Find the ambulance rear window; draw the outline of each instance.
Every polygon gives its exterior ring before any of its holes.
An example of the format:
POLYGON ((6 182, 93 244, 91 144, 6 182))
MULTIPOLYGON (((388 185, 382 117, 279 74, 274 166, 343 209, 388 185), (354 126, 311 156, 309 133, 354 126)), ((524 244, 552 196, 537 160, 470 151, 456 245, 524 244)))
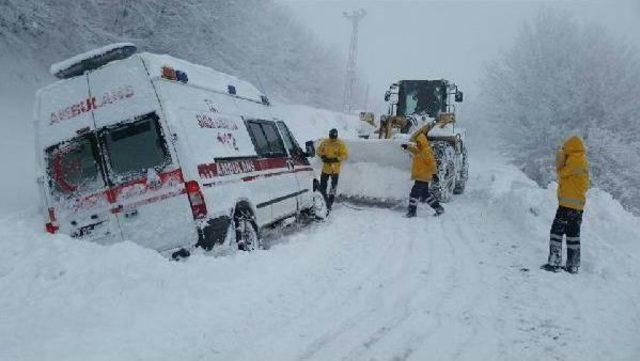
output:
POLYGON ((96 161, 97 157, 96 142, 93 134, 73 139, 48 148, 46 151, 47 169, 50 189, 53 195, 68 195, 78 193, 93 191, 103 187, 105 184, 101 175, 99 163, 96 161))
POLYGON ((107 128, 102 132, 100 137, 107 153, 107 161, 115 182, 144 174, 151 168, 158 171, 165 167, 170 161, 170 156, 160 130, 157 116, 153 113, 138 118, 136 121, 107 128))

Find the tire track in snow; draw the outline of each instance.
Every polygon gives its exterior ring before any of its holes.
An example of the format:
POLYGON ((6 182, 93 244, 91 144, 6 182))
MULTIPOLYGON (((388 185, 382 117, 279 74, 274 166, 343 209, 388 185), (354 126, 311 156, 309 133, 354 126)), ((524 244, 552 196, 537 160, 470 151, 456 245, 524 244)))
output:
POLYGON ((405 349, 413 351, 402 354, 395 359, 402 360, 412 357, 419 360, 427 357, 436 356, 441 359, 453 360, 458 359, 464 346, 477 332, 477 327, 472 327, 471 335, 460 341, 451 337, 451 326, 456 325, 453 334, 457 334, 456 330, 466 328, 457 326, 461 323, 469 325, 468 310, 472 309, 472 305, 477 299, 476 295, 482 291, 478 285, 481 279, 478 275, 476 262, 471 262, 474 258, 474 252, 470 251, 469 243, 462 234, 459 219, 466 219, 456 212, 455 207, 450 207, 456 215, 452 218, 440 218, 438 224, 440 238, 436 237, 434 241, 440 245, 438 249, 441 253, 444 246, 450 250, 448 259, 439 263, 438 267, 447 266, 447 276, 439 282, 446 288, 442 292, 447 295, 445 302, 441 302, 436 309, 437 325, 423 334, 413 338, 405 349), (455 237, 450 233, 453 229, 458 237, 455 237), (443 319, 447 321, 445 325, 443 319), (462 240, 465 244, 461 245, 462 240))
MULTIPOLYGON (((364 359, 367 354, 372 354, 371 358, 377 358, 387 350, 375 346, 386 342, 392 344, 404 345, 399 350, 395 350, 390 358, 394 360, 404 360, 409 358, 435 335, 444 325, 443 318, 451 313, 455 313, 455 309, 446 313, 441 311, 448 305, 454 305, 458 303, 452 297, 457 294, 464 298, 464 290, 460 286, 458 271, 460 258, 454 242, 443 231, 442 220, 427 220, 423 226, 427 234, 434 233, 435 236, 420 240, 428 246, 427 252, 429 261, 427 269, 419 272, 420 276, 428 275, 427 279, 415 279, 408 283, 405 277, 398 285, 404 287, 404 307, 402 315, 394 318, 380 326, 360 345, 354 348, 343 360, 351 360, 364 359), (452 262, 448 262, 449 259, 457 260, 455 267, 452 262), (428 291, 424 292, 425 284, 428 291), (433 230, 439 228, 439 233, 433 230), (418 329, 419 335, 415 334, 418 329)), ((410 262, 405 262, 405 268, 416 270, 420 268, 418 262, 424 254, 413 255, 410 262)), ((416 222, 425 221, 417 218, 416 222)))
MULTIPOLYGON (((396 275, 391 281, 397 281, 405 272, 407 262, 389 262, 398 258, 404 260, 408 258, 412 251, 413 245, 411 241, 407 244, 395 242, 388 242, 383 250, 378 255, 378 260, 364 272, 362 272, 357 282, 349 286, 349 291, 347 297, 336 299, 335 295, 325 295, 326 300, 325 304, 333 305, 346 302, 350 303, 362 296, 363 292, 368 292, 373 294, 369 296, 373 305, 380 295, 374 283, 383 276, 396 275), (388 269, 398 264, 403 265, 400 270, 391 273, 388 269), (396 256, 400 251, 400 257, 396 256)), ((350 332, 362 324, 362 320, 367 320, 372 314, 376 314, 377 308, 363 310, 356 314, 351 316, 340 322, 338 327, 332 327, 321 336, 317 338, 302 351, 297 359, 302 360, 312 359, 326 349, 329 349, 340 343, 340 337, 350 332)), ((391 282, 389 280, 383 279, 387 283, 391 282)), ((384 326, 379 329, 384 330, 384 326)), ((382 292, 388 292, 386 289, 382 292)), ((318 310, 319 306, 314 308, 318 310)))
MULTIPOLYGON (((478 351, 486 347, 482 340, 478 341, 480 322, 480 316, 474 312, 486 297, 486 288, 484 288, 485 273, 482 267, 478 266, 484 263, 477 258, 484 256, 479 254, 473 242, 472 237, 469 231, 470 225, 467 223, 472 215, 468 214, 468 210, 464 209, 465 212, 459 216, 452 218, 451 222, 454 225, 447 228, 454 230, 456 237, 450 237, 448 242, 462 242, 461 246, 467 252, 466 262, 458 265, 458 269, 466 271, 463 278, 468 285, 473 285, 474 290, 473 294, 467 296, 465 305, 462 311, 463 319, 471 328, 471 332, 464 340, 452 356, 452 360, 467 359, 479 359, 478 351), (464 224, 460 221, 464 219, 464 224)), ((471 200, 464 196, 460 196, 456 202, 465 202, 466 207, 470 206, 471 200)), ((458 206, 453 209, 457 212, 463 212, 463 207, 458 206)), ((479 209, 475 207, 470 207, 473 209, 479 209)))
MULTIPOLYGON (((432 222, 426 221, 425 231, 436 235, 425 241, 429 246, 428 286, 430 291, 427 297, 419 292, 419 287, 415 286, 416 282, 412 282, 410 288, 416 288, 406 296, 406 304, 419 303, 431 308, 436 312, 421 313, 420 308, 408 311, 406 307, 401 317, 395 318, 376 329, 361 346, 354 348, 344 360, 352 360, 363 359, 368 350, 374 357, 380 353, 374 346, 393 334, 409 333, 422 327, 421 333, 399 343, 404 344, 399 353, 392 357, 393 360, 405 360, 410 358, 417 352, 435 346, 442 342, 437 335, 445 325, 443 320, 452 321, 457 325, 462 324, 461 330, 470 325, 472 329, 464 339, 455 343, 448 351, 451 355, 445 359, 459 359, 468 354, 468 359, 477 359, 476 349, 482 348, 482 340, 474 342, 480 346, 467 350, 479 334, 480 317, 473 312, 474 306, 483 298, 484 290, 482 286, 483 272, 478 266, 476 250, 469 235, 473 230, 465 223, 468 219, 454 207, 450 213, 455 213, 457 217, 449 218, 444 217, 432 222), (434 255, 437 255, 438 262, 434 265, 434 255), (438 228, 439 232, 434 232, 434 227, 438 228)), ((414 256, 413 269, 416 264, 414 256)))
MULTIPOLYGON (((396 257, 395 254, 381 254, 380 261, 376 267, 372 267, 370 272, 366 274, 366 280, 379 279, 381 275, 387 277, 393 277, 384 280, 385 284, 398 284, 407 273, 407 268, 409 268, 409 262, 407 262, 413 251, 414 239, 407 243, 400 243, 401 257, 396 257), (400 265, 399 269, 392 272, 389 268, 394 269, 398 265, 400 265), (401 259, 400 263, 395 259, 401 259)), ((375 308, 364 314, 351 320, 349 327, 341 327, 338 332, 330 334, 332 339, 336 339, 337 337, 349 332, 362 325, 363 320, 368 321, 372 316, 379 317, 379 309, 375 308)), ((382 337, 388 330, 408 316, 408 312, 404 311, 400 315, 395 317, 385 325, 377 327, 377 329, 369 340, 363 342, 363 345, 374 345, 376 338, 382 337)), ((322 347, 315 345, 306 351, 299 359, 304 360, 316 355, 324 348, 332 346, 323 337, 322 347)), ((373 294, 369 296, 374 304, 377 299, 387 295, 380 295, 374 287, 373 294)), ((387 249, 395 249, 398 243, 390 243, 387 249)), ((387 294, 391 292, 386 288, 382 292, 387 294)), ((342 359, 347 359, 351 356, 347 355, 342 359)))
MULTIPOLYGON (((421 295, 429 295, 427 304, 436 310, 447 301, 447 290, 450 294, 451 287, 445 287, 443 291, 433 292, 433 284, 446 284, 446 282, 435 282, 451 277, 450 272, 440 267, 433 269, 434 255, 439 256, 446 253, 434 249, 432 239, 402 239, 396 244, 401 246, 400 251, 388 254, 382 253, 376 267, 372 268, 368 278, 383 280, 386 286, 382 289, 365 289, 366 295, 359 292, 361 297, 367 297, 373 305, 381 299, 389 298, 388 304, 370 309, 365 313, 360 313, 341 322, 339 327, 332 327, 308 346, 297 359, 326 359, 325 353, 344 355, 343 359, 361 359, 367 354, 377 355, 381 351, 376 346, 390 335, 398 336, 406 333, 402 325, 418 311, 423 311, 425 307, 416 307, 415 290, 423 290, 425 283, 430 291, 421 295), (340 340, 345 337, 349 339, 358 339, 355 346, 346 351, 340 340), (390 306, 401 305, 402 311, 390 306), (385 312, 389 313, 392 317, 385 317, 385 312), (421 252, 416 253, 416 244, 421 252)), ((443 323, 438 313, 427 312, 429 316, 428 321, 432 324, 428 330, 435 330, 443 323)), ((391 212, 395 218, 398 212, 391 212)), ((405 340, 404 335, 400 341, 405 340)), ((428 228, 423 232, 429 232, 428 228)), ((398 340, 393 341, 397 344, 398 340)))
MULTIPOLYGON (((354 360, 361 359, 364 354, 376 353, 376 346, 390 334, 402 331, 401 327, 413 314, 409 305, 415 292, 425 281, 421 279, 413 279, 409 285, 405 276, 412 274, 417 269, 422 268, 421 264, 423 263, 421 258, 422 254, 416 255, 412 252, 408 252, 403 260, 402 265, 402 271, 395 280, 399 282, 393 284, 396 287, 401 286, 404 288, 401 299, 399 302, 403 304, 403 311, 399 316, 393 317, 381 325, 356 347, 345 357, 341 360, 354 360)), ((432 243, 427 240, 421 239, 417 241, 412 237, 408 249, 413 250, 416 242, 425 242, 430 247, 427 249, 428 259, 426 263, 426 269, 421 269, 418 276, 433 274, 433 263, 434 255, 432 243)), ((406 357, 410 356, 412 349, 405 352, 406 357)), ((438 302, 443 303, 447 298, 441 297, 438 302)))

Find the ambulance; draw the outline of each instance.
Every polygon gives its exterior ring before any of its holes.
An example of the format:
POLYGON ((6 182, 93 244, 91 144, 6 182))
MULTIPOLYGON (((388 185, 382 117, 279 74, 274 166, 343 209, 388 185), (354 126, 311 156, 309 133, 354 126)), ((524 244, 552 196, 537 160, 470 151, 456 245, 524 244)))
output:
POLYGON ((168 254, 180 254, 197 245, 207 249, 225 243, 246 251, 260 247, 260 230, 283 220, 301 217, 322 218, 326 216, 326 207, 308 158, 315 156, 313 142, 307 142, 303 150, 283 120, 275 116, 267 97, 250 83, 217 71, 166 55, 139 53, 133 44, 119 43, 85 53, 51 66, 51 72, 60 80, 38 91, 34 110, 38 182, 45 211, 46 232, 66 234, 79 239, 105 244, 126 240, 168 254))

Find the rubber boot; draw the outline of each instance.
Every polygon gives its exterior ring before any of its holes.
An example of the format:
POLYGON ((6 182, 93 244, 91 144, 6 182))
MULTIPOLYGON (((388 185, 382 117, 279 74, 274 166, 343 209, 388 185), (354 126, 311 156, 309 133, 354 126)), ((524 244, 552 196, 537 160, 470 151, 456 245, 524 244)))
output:
POLYGON ((331 211, 332 207, 333 204, 335 199, 335 195, 333 194, 329 194, 329 196, 327 198, 327 210, 330 211, 331 211))
POLYGON ((561 266, 562 258, 562 251, 561 246, 559 247, 554 244, 550 244, 550 251, 548 259, 548 263, 550 266, 559 268, 561 266))
POLYGON ((415 205, 409 205, 407 214, 404 216, 408 218, 416 217, 417 213, 417 206, 415 205))
POLYGON ((568 243, 567 248, 567 259, 566 264, 567 268, 573 267, 577 268, 576 269, 580 267, 580 263, 581 259, 580 254, 580 245, 569 245, 568 243))
POLYGON ((577 274, 579 269, 579 267, 575 266, 566 266, 565 269, 568 273, 573 274, 577 274))

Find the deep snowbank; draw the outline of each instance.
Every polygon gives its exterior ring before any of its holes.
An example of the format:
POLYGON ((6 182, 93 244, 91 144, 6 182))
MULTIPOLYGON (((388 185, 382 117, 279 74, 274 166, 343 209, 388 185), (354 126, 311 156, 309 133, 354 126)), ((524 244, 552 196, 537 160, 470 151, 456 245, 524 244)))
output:
POLYGON ((317 140, 323 138, 327 138, 329 130, 333 128, 338 129, 340 138, 353 139, 358 137, 358 131, 362 125, 359 120, 358 116, 321 109, 303 105, 295 105, 275 104, 273 107, 276 114, 287 122, 292 131, 302 147, 304 147, 304 142, 311 140, 317 140))
POLYGON ((428 208, 421 206, 418 219, 404 219, 401 212, 376 209, 354 211, 339 205, 330 221, 309 226, 281 239, 269 250, 215 257, 199 252, 185 262, 174 262, 129 242, 104 247, 58 235, 44 235, 32 209, 0 219, 0 346, 0 360, 198 360, 263 359, 267 360, 388 359, 405 356, 409 359, 494 359, 633 360, 640 357, 637 329, 640 325, 640 285, 636 275, 640 272, 640 220, 626 212, 606 192, 591 191, 583 229, 583 266, 580 275, 554 274, 536 269, 546 259, 548 231, 556 204, 553 189, 541 189, 513 167, 474 157, 468 191, 447 205, 447 213, 441 218, 430 217, 428 208))

